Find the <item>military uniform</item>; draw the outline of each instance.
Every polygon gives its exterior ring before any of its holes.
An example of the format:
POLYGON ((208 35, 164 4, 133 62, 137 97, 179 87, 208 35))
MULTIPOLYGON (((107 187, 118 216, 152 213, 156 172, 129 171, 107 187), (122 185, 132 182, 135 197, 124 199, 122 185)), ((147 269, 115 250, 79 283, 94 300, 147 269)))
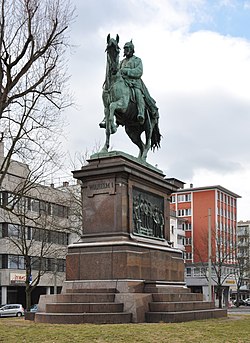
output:
POLYGON ((155 100, 150 96, 149 92, 141 78, 143 71, 143 66, 142 62, 140 58, 134 55, 128 58, 124 58, 120 63, 120 68, 122 72, 123 77, 126 82, 130 87, 135 89, 135 94, 137 102, 139 114, 144 115, 144 113, 139 113, 142 112, 145 104, 148 108, 152 118, 159 118, 158 110, 155 100), (124 69, 125 73, 123 74, 124 69))

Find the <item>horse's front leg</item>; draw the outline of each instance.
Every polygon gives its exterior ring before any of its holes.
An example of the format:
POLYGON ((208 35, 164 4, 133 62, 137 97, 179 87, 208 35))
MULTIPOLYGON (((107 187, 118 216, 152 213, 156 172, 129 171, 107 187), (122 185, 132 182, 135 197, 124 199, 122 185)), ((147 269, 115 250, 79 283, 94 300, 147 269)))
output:
POLYGON ((108 151, 110 144, 111 127, 111 125, 109 119, 110 114, 109 113, 108 109, 106 107, 105 111, 106 123, 106 128, 105 133, 106 131, 106 138, 105 143, 103 147, 100 152, 103 153, 109 152, 108 151))
POLYGON ((122 105, 120 101, 115 101, 117 102, 112 102, 109 107, 109 118, 110 130, 111 134, 115 133, 117 130, 117 125, 115 123, 115 111, 122 108, 122 105))

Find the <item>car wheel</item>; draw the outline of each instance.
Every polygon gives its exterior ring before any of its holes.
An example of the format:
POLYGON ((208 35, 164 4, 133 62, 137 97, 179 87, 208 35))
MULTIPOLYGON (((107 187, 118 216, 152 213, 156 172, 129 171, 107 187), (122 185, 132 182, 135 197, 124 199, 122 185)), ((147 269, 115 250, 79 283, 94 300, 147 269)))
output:
POLYGON ((22 315, 21 311, 20 313, 19 311, 16 315, 17 317, 21 317, 22 315))

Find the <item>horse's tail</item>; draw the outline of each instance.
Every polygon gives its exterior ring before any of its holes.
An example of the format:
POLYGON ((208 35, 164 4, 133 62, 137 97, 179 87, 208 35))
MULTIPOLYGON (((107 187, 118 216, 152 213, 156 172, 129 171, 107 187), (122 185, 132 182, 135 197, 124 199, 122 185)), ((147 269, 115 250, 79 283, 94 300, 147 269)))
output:
POLYGON ((158 127, 158 122, 155 123, 157 124, 155 124, 152 132, 151 141, 151 149, 154 151, 156 147, 157 149, 160 148, 160 144, 162 135, 160 134, 159 125, 158 127))

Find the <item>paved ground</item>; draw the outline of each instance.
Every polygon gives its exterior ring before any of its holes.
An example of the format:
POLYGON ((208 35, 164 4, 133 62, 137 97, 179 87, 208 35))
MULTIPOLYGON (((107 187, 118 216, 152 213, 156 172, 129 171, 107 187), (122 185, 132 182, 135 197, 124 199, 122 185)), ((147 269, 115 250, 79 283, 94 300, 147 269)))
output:
POLYGON ((250 314, 250 306, 239 306, 241 307, 236 308, 238 307, 234 307, 228 308, 228 312, 229 314, 232 313, 250 314))

